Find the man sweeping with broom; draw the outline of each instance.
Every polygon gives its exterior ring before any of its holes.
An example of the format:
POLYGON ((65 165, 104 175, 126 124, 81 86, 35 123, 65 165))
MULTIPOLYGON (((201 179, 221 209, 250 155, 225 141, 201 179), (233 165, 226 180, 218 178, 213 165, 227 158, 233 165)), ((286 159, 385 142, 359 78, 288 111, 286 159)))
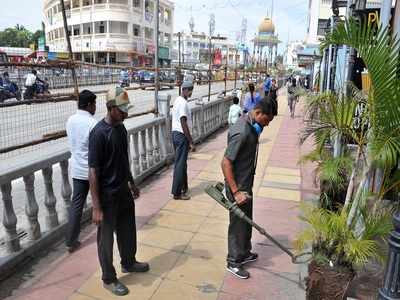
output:
MULTIPOLYGON (((268 125, 274 118, 272 103, 264 97, 264 100, 258 103, 253 110, 239 119, 234 125, 230 127, 228 135, 228 144, 221 165, 225 180, 226 197, 232 202, 236 202, 242 211, 252 220, 252 190, 257 161, 259 137, 264 127, 268 125)), ((228 232, 228 245, 227 270, 236 276, 242 279, 247 279, 251 275, 242 266, 248 262, 255 261, 258 257, 257 253, 251 253, 251 246, 252 226, 230 211, 230 222, 228 232)))

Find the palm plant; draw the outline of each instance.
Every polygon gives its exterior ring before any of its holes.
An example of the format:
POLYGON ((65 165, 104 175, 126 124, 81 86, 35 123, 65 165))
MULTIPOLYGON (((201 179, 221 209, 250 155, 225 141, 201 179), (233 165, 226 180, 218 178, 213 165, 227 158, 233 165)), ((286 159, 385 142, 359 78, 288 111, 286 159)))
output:
POLYGON ((302 251, 311 241, 313 249, 313 257, 316 262, 321 265, 327 265, 339 267, 344 267, 351 272, 367 263, 371 259, 384 260, 384 253, 380 248, 379 240, 385 237, 389 233, 392 228, 391 217, 391 211, 388 209, 377 211, 371 213, 361 209, 361 213, 364 217, 365 223, 365 229, 361 235, 357 235, 352 226, 347 226, 348 211, 344 209, 338 212, 334 212, 321 208, 317 208, 309 206, 302 206, 303 215, 301 219, 310 225, 298 237, 295 242, 295 246, 298 251, 302 251))
POLYGON ((317 109, 319 116, 306 124, 306 129, 303 135, 303 140, 314 134, 318 144, 334 136, 349 137, 358 144, 357 151, 347 191, 344 209, 349 211, 347 217, 348 226, 361 218, 362 203, 363 195, 368 188, 368 180, 378 167, 383 170, 384 179, 379 191, 374 190, 377 199, 381 199, 384 193, 400 184, 400 176, 392 178, 391 184, 387 184, 387 180, 393 169, 397 165, 400 154, 400 81, 398 77, 399 47, 399 42, 391 38, 386 29, 378 29, 366 24, 362 26, 352 19, 337 25, 332 32, 328 34, 322 44, 323 49, 331 45, 343 44, 355 48, 365 63, 370 75, 372 86, 365 100, 365 108, 361 116, 361 125, 359 130, 354 129, 355 111, 360 102, 360 98, 355 95, 349 98, 333 96, 329 94, 321 95, 319 101, 313 104, 317 109), (362 175, 357 187, 356 185, 356 175, 362 175), (360 174, 356 173, 361 164, 360 174))

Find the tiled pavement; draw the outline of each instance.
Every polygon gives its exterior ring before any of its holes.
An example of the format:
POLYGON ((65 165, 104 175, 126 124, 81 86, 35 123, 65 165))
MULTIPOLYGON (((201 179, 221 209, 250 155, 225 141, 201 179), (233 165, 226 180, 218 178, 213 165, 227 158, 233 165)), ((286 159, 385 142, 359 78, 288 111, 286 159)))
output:
MULTIPOLYGON (((151 270, 146 274, 119 274, 120 278, 130 289, 130 294, 124 297, 115 297, 102 288, 97 257, 95 227, 83 244, 83 248, 71 255, 65 254, 46 268, 44 272, 33 281, 32 285, 24 288, 15 293, 13 299, 74 299, 146 299, 159 300, 214 299, 245 300, 256 299, 304 299, 304 292, 298 285, 299 278, 298 267, 292 264, 288 256, 283 253, 257 232, 253 230, 253 248, 260 256, 258 261, 248 266, 252 278, 245 280, 238 279, 225 271, 225 260, 227 249, 227 241, 228 213, 204 193, 203 189, 209 183, 222 180, 220 164, 226 142, 226 131, 216 135, 199 147, 198 152, 191 154, 189 165, 189 174, 192 197, 191 201, 180 201, 170 200, 169 194, 172 176, 172 167, 154 178, 142 188, 142 197, 136 201, 137 224, 139 241, 137 259, 150 262, 151 270)), ((301 152, 298 143, 298 131, 301 125, 301 118, 292 119, 288 117, 285 97, 280 97, 280 115, 265 129, 261 139, 258 166, 254 189, 255 196, 254 211, 254 220, 289 247, 299 229, 298 206, 304 192, 312 192, 313 187, 310 183, 310 170, 301 170, 297 163, 301 152), (307 178, 302 177, 302 173, 307 174, 307 178)), ((117 249, 115 255, 115 265, 119 266, 117 249)))

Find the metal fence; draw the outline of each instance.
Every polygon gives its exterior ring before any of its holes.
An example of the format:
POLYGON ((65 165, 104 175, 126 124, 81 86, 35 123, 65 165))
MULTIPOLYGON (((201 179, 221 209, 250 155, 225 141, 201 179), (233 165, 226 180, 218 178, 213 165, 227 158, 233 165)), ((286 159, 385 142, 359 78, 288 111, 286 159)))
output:
MULTIPOLYGON (((74 95, 73 81, 70 69, 75 68, 77 76, 79 90, 89 89, 97 94, 97 110, 95 118, 100 119, 106 115, 106 94, 108 89, 116 86, 120 78, 120 73, 123 68, 129 71, 129 86, 126 88, 135 108, 131 111, 132 117, 155 111, 154 100, 154 68, 135 68, 116 66, 108 66, 80 63, 66 63, 50 64, 0 64, 0 70, 9 72, 11 81, 15 81, 20 86, 24 86, 26 75, 33 69, 37 70, 41 78, 46 77, 51 86, 50 93, 43 95, 39 94, 32 99, 18 101, 14 98, 9 99, 0 104, 0 159, 12 157, 44 147, 48 144, 59 143, 65 135, 65 124, 67 120, 76 110, 76 95, 74 95), (148 77, 145 81, 139 76, 140 72, 147 72, 148 77)), ((178 96, 180 83, 184 80, 191 80, 195 82, 193 98, 207 97, 209 99, 219 94, 226 94, 227 91, 239 86, 238 82, 240 78, 245 79, 246 73, 223 68, 213 68, 211 72, 185 67, 159 69, 158 71, 162 79, 159 88, 159 96, 165 96, 170 93, 173 99, 178 96)), ((247 74, 250 78, 254 77, 254 72, 247 74)))

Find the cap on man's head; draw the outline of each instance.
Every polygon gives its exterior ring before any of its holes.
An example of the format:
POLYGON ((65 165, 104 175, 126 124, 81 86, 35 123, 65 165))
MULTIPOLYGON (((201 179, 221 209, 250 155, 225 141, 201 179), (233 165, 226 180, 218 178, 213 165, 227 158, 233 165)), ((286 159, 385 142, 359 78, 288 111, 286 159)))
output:
POLYGON ((184 81, 182 84, 181 88, 184 89, 193 89, 193 82, 191 81, 184 81))
POLYGON ((108 91, 107 98, 107 106, 114 106, 118 107, 118 109, 126 113, 128 113, 128 111, 131 107, 129 98, 128 94, 126 90, 120 87, 114 87, 116 88, 112 88, 108 91))

